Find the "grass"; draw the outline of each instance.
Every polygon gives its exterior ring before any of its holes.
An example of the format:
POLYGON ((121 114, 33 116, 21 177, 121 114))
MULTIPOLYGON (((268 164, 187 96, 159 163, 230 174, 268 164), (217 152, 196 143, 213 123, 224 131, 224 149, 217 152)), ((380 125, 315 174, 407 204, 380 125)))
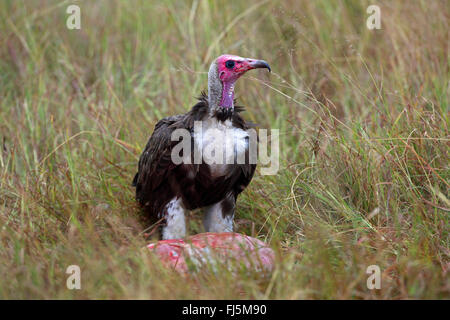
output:
MULTIPOLYGON (((0 3, 0 299, 105 299, 109 298, 166 299, 367 299, 450 298, 449 193, 449 13, 446 1, 375 1, 381 8, 381 30, 366 29, 368 1, 120 1, 45 1, 5 0, 0 3), (245 117, 263 128, 280 130, 280 169, 277 176, 262 176, 259 171, 237 203, 236 231, 267 241, 277 252, 277 266, 271 277, 261 277, 258 273, 233 275, 229 273, 193 275, 186 279, 162 266, 142 248, 149 240, 130 184, 136 169, 138 157, 159 118, 188 111, 207 84, 207 71, 212 59, 225 52, 268 60, 274 73, 254 72, 240 79, 236 88, 240 104, 247 107, 245 117), (81 7, 81 30, 67 30, 65 8, 74 2, 81 7), (72 264, 80 265, 82 290, 67 290, 65 269, 72 264), (374 263, 382 269, 382 289, 368 290, 366 268, 374 263)), ((201 232, 201 215, 190 215, 190 232, 201 232)))

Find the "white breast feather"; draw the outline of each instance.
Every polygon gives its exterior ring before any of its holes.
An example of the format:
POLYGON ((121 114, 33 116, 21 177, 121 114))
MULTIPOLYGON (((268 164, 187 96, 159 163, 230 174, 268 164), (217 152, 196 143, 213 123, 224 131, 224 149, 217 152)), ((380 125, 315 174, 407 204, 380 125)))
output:
POLYGON ((210 169, 215 176, 223 175, 226 171, 228 165, 236 163, 236 159, 245 159, 245 153, 248 147, 248 133, 240 128, 233 127, 231 121, 219 122, 215 117, 202 122, 202 128, 201 132, 194 132, 194 140, 197 148, 202 151, 203 157, 203 161, 210 165, 210 169))

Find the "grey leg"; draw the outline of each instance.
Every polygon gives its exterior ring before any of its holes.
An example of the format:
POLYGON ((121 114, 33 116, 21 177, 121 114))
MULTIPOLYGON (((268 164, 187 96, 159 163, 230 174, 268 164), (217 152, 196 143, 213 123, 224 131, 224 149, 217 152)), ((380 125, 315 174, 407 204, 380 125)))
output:
POLYGON ((228 195, 226 198, 219 202, 205 208, 203 222, 206 232, 233 232, 233 221, 236 201, 234 195, 228 195))
POLYGON ((166 206, 165 211, 165 215, 166 225, 162 229, 162 239, 166 240, 167 239, 177 239, 185 237, 186 233, 185 214, 185 210, 183 206, 182 207, 182 202, 180 198, 173 198, 166 206))

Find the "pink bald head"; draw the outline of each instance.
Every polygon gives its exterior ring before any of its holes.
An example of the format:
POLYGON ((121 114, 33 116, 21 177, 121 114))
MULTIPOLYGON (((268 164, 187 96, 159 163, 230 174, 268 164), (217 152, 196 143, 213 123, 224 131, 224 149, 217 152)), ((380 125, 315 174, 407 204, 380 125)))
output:
POLYGON ((245 58, 239 56, 224 54, 226 55, 222 55, 216 59, 216 65, 217 63, 219 77, 222 82, 235 81, 242 75, 249 70, 259 68, 267 68, 270 72, 270 66, 264 60, 260 60, 245 58))
POLYGON ((234 94, 234 84, 236 80, 246 72, 253 69, 260 68, 266 68, 271 71, 269 64, 265 60, 260 60, 245 58, 238 56, 225 54, 220 56, 216 60, 217 69, 219 78, 222 83, 222 98, 220 104, 220 106, 228 108, 233 106, 234 94))

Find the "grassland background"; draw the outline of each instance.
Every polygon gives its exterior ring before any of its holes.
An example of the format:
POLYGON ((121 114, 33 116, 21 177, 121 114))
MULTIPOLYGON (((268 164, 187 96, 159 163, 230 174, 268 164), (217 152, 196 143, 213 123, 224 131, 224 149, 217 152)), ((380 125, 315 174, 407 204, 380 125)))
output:
MULTIPOLYGON (((87 298, 212 299, 255 298, 260 299, 351 298, 449 298, 449 136, 448 127, 449 79, 449 1, 49 1, 1 0, 0 11, 0 298, 87 298), (263 127, 280 129, 280 170, 277 176, 262 176, 259 172, 237 202, 236 231, 266 240, 277 252, 277 267, 270 277, 261 277, 259 273, 233 275, 222 269, 219 275, 202 274, 184 278, 160 266, 142 247, 149 241, 130 184, 136 169, 137 159, 158 118, 188 111, 201 90, 207 89, 207 70, 212 60, 222 52, 269 60, 273 74, 256 71, 241 78, 236 87, 239 103, 247 107, 245 117, 263 127), (65 269, 73 263, 81 267, 82 290, 67 290, 65 269), (73 2, 81 7, 81 30, 67 30, 65 9, 73 2), (366 289, 366 268, 375 263, 382 270, 382 290, 366 289), (367 5, 380 5, 382 30, 366 29, 367 5)), ((200 215, 192 214, 189 221, 191 233, 202 232, 200 215)))

